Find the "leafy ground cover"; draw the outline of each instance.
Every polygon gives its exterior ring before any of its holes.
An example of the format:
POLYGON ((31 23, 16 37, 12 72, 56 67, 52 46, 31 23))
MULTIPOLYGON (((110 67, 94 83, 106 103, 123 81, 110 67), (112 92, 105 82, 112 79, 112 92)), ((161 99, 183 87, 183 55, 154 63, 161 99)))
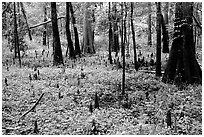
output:
POLYGON ((41 55, 41 50, 38 50, 38 57, 34 58, 36 52, 30 50, 22 61, 23 67, 20 68, 10 60, 3 59, 2 76, 2 131, 4 135, 18 134, 16 135, 38 134, 42 135, 46 134, 59 135, 57 134, 87 135, 93 134, 124 135, 148 135, 185 134, 198 135, 202 134, 202 85, 189 85, 180 91, 176 86, 162 83, 160 78, 155 78, 155 74, 134 71, 131 64, 126 71, 126 96, 121 96, 121 84, 122 70, 118 66, 107 63, 107 53, 98 53, 92 56, 83 57, 74 61, 69 60, 65 60, 65 66, 53 67, 50 54, 41 55), (94 106, 94 100, 96 92, 99 99, 99 109, 93 109, 92 114, 90 111, 90 103, 94 106), (20 117, 33 106, 42 94, 44 95, 34 110, 23 117, 20 117), (168 110, 171 111, 171 128, 167 126, 166 120, 168 110), (37 122, 37 131, 33 130, 37 122))

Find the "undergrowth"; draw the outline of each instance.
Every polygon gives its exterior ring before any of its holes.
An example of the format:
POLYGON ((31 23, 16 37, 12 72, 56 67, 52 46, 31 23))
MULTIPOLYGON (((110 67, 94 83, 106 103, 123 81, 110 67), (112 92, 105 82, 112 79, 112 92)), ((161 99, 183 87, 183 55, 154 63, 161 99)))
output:
POLYGON ((126 78, 125 95, 121 95, 121 84, 122 70, 113 65, 108 64, 106 55, 97 54, 92 56, 83 57, 74 61, 69 60, 65 60, 65 66, 52 67, 51 55, 40 55, 40 50, 38 56, 34 59, 35 54, 32 52, 22 59, 22 68, 18 67, 17 63, 13 64, 12 60, 3 60, 2 83, 2 131, 4 135, 8 135, 12 134, 19 135, 36 134, 45 135, 49 134, 56 135, 60 134, 85 135, 95 134, 118 135, 162 135, 173 134, 178 135, 183 134, 194 135, 198 135, 202 134, 202 85, 188 85, 185 89, 179 90, 176 86, 168 84, 162 83, 160 79, 156 78, 154 74, 133 71, 133 66, 130 66, 129 71, 126 72, 126 78), (99 99, 99 109, 93 109, 92 114, 89 110, 90 103, 94 104, 95 95, 96 91, 99 99), (34 105, 43 92, 44 96, 34 110, 29 113, 24 117, 19 118, 34 105), (167 127, 166 118, 168 109, 171 109, 171 127, 167 127), (35 121, 37 122, 38 133, 34 133, 35 121), (34 71, 35 67, 39 71, 39 75, 34 71), (33 80, 36 73, 37 79, 33 80), (7 83, 4 82, 6 77, 7 83))

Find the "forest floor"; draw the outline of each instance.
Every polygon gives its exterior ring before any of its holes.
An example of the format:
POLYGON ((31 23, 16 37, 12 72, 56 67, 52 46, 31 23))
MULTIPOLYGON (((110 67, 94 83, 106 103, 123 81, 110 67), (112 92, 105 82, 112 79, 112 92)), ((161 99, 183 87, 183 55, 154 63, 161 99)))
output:
POLYGON ((162 83, 160 78, 155 78, 155 74, 134 71, 132 63, 126 70, 126 74, 125 97, 121 95, 121 88, 122 70, 115 65, 110 65, 107 60, 108 57, 106 52, 99 52, 93 55, 83 57, 74 61, 66 59, 65 66, 52 67, 52 58, 50 53, 47 58, 47 51, 42 55, 40 55, 42 50, 38 49, 38 58, 35 58, 35 52, 30 50, 22 60, 22 67, 18 68, 18 63, 13 64, 12 59, 3 58, 2 63, 2 133, 5 135, 25 135, 29 134, 50 135, 60 135, 64 134, 81 135, 99 134, 114 135, 160 135, 175 134, 202 135, 202 85, 189 85, 181 90, 174 85, 162 83), (172 126, 167 128, 166 118, 167 112, 171 107, 171 116, 172 126), (36 102, 43 93, 44 94, 34 110, 22 117, 20 117, 33 107, 36 102), (99 99, 99 109, 94 109, 94 101, 96 92, 99 99), (90 103, 93 103, 93 113, 90 112, 90 103), (33 130, 37 122, 37 130, 33 130), (32 80, 28 77, 31 75, 32 80), (33 68, 37 68, 36 72, 33 68), (5 77, 7 81, 5 84, 5 77))

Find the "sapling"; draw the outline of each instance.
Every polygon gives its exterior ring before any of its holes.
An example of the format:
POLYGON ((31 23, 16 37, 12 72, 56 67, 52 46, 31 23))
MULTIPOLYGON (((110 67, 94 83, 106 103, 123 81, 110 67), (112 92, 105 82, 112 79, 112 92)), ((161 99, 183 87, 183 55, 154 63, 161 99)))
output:
POLYGON ((29 73, 29 77, 30 83, 32 80, 31 73, 30 75, 29 73))
POLYGON ((63 94, 62 96, 60 91, 58 94, 58 98, 60 99, 63 98, 63 94))
POLYGON ((77 82, 78 87, 80 84, 80 77, 78 75, 77 82))
POLYGON ((37 59, 37 51, 35 49, 35 53, 37 59))
POLYGON ((146 95, 146 99, 149 100, 149 92, 148 91, 144 94, 146 95))
POLYGON ((42 56, 44 54, 45 50, 43 48, 42 52, 42 56))
POLYGON ((59 84, 57 82, 56 87, 57 88, 59 88, 59 84))
POLYGON ((95 104, 94 103, 94 108, 98 108, 99 110, 99 99, 97 95, 97 92, 95 92, 95 96, 94 100, 95 104))
POLYGON ((8 86, 7 79, 6 77, 5 80, 5 85, 8 86))
POLYGON ((77 90, 77 94, 80 94, 80 92, 78 88, 77 90))
POLYGON ((15 58, 13 58, 13 66, 15 63, 15 58))
POLYGON ((89 110, 92 114, 93 110, 92 101, 91 103, 90 101, 89 110))
POLYGON ((167 128, 170 127, 170 129, 172 124, 171 117, 171 110, 170 108, 167 112, 166 118, 167 128))
POLYGON ((38 129, 37 120, 35 120, 34 125, 34 131, 33 132, 37 134, 38 134, 39 130, 38 129))
POLYGON ((38 73, 34 73, 33 76, 34 80, 37 80, 38 79, 37 74, 38 73))

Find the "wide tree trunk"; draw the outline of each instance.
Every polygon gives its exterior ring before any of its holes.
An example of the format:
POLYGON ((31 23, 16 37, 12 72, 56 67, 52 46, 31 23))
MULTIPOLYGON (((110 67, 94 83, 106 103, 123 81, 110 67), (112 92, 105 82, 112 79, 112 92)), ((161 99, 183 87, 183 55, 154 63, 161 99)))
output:
POLYGON ((63 58, 62 53, 60 40, 58 26, 57 19, 56 6, 56 2, 51 2, 51 16, 52 22, 53 38, 53 52, 54 54, 53 65, 58 65, 63 64, 63 58))
POLYGON ((193 3, 191 2, 177 2, 176 5, 175 13, 174 32, 174 38, 171 49, 168 62, 165 71, 165 73, 162 80, 163 82, 174 83, 177 85, 181 85, 181 83, 191 83, 189 84, 196 83, 202 83, 202 74, 201 69, 196 59, 194 52, 193 30, 192 25, 193 21, 192 19, 193 3))
POLYGON ((81 46, 83 46, 82 50, 83 48, 83 53, 91 53, 91 54, 95 53, 93 42, 93 34, 91 20, 90 21, 91 14, 88 8, 90 7, 88 6, 90 6, 88 2, 85 3, 84 16, 83 35, 83 45, 81 46))
POLYGON ((156 21, 157 19, 156 23, 158 24, 156 24, 157 40, 156 55, 156 76, 161 76, 161 3, 159 2, 156 4, 157 8, 157 16, 156 21))
POLYGON ((75 38, 75 53, 77 56, 78 54, 80 58, 81 56, 81 52, 79 42, 79 38, 77 29, 76 24, 76 20, 74 16, 74 13, 73 8, 71 2, 69 2, 70 9, 72 21, 73 26, 74 30, 75 38))
POLYGON ((133 14, 134 4, 135 3, 131 2, 131 26, 132 34, 133 44, 134 58, 134 67, 137 72, 138 70, 137 58, 136 47, 135 34, 133 20, 133 14))
POLYGON ((75 53, 72 40, 71 37, 70 27, 69 29, 70 25, 70 15, 69 8, 70 10, 69 6, 70 8, 69 4, 70 5, 67 1, 66 3, 66 33, 68 45, 67 44, 66 58, 68 53, 68 47, 69 49, 69 56, 70 58, 74 58, 75 60, 76 56, 75 58, 75 53))

